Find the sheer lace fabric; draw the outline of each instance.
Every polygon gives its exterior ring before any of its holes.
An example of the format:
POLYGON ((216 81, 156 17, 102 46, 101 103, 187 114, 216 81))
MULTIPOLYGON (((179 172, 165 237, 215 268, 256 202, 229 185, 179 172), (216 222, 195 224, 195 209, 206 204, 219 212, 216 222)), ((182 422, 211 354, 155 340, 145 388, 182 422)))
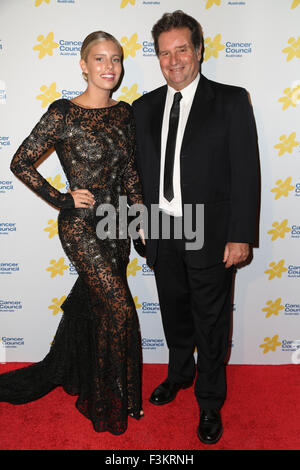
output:
POLYGON ((97 432, 108 431, 114 434, 120 434, 126 430, 128 413, 139 419, 141 408, 141 349, 140 332, 136 310, 127 282, 126 270, 129 259, 130 238, 118 238, 100 240, 96 234, 97 217, 96 210, 100 203, 109 203, 118 208, 119 196, 127 195, 129 204, 142 203, 141 190, 134 161, 135 137, 134 123, 130 106, 123 102, 109 108, 85 109, 66 100, 58 100, 52 104, 28 137, 22 144, 12 160, 11 169, 22 181, 47 201, 61 209, 58 218, 59 236, 65 253, 76 268, 79 276, 62 307, 64 313, 48 355, 39 363, 0 376, 0 400, 12 403, 25 403, 41 397, 60 384, 71 395, 78 395, 76 406, 92 423, 97 432), (75 210, 72 195, 61 193, 51 186, 37 171, 34 164, 51 146, 55 148, 72 190, 79 189, 88 189, 94 194, 96 202, 93 208, 75 210))

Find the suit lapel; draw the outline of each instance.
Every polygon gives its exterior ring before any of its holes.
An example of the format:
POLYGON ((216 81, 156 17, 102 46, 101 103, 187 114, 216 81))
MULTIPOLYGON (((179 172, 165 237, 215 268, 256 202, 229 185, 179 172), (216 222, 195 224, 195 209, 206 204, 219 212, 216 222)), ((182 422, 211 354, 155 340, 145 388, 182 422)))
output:
POLYGON ((209 116, 212 105, 214 94, 211 86, 208 80, 202 75, 201 75, 200 79, 194 98, 187 122, 183 138, 182 145, 181 149, 183 153, 193 139, 198 136, 198 131, 209 116))
MULTIPOLYGON (((203 124, 209 115, 211 108, 214 95, 212 88, 208 80, 202 75, 201 75, 200 79, 189 115, 184 134, 182 144, 182 151, 189 145, 193 138, 197 137, 197 131, 203 124)), ((160 161, 161 155, 161 137, 163 117, 167 91, 167 87, 165 84, 159 91, 153 102, 151 111, 150 124, 151 132, 156 151, 156 156, 160 161)))
POLYGON ((152 107, 150 122, 151 131, 156 150, 156 156, 160 161, 161 153, 161 137, 163 117, 166 97, 167 90, 167 86, 163 86, 161 90, 156 97, 152 107))

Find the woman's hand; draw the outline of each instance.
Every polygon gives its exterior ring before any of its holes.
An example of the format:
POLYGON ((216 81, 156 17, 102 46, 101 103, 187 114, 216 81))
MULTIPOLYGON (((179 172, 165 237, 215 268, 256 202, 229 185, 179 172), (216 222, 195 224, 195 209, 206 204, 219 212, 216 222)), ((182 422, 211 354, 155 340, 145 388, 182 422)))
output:
POLYGON ((72 191, 68 190, 72 196, 74 200, 75 209, 76 208, 88 208, 94 205, 95 204, 95 200, 93 194, 89 191, 85 189, 80 189, 72 191))

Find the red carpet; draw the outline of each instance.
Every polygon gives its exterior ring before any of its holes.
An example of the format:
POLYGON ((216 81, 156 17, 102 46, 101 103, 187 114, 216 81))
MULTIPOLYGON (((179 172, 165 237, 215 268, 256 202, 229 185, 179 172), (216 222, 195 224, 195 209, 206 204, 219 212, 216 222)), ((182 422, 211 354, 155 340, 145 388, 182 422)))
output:
MULTIPOLYGON (((174 402, 157 408, 149 403, 148 398, 154 387, 164 380, 167 368, 165 365, 151 365, 144 365, 143 378, 144 382, 143 391, 145 417, 139 421, 130 418, 128 429, 122 436, 113 436, 107 433, 99 434, 93 431, 91 423, 77 411, 74 405, 76 398, 68 395, 59 387, 40 400, 24 405, 12 405, 5 403, 0 403, 1 424, 0 429, 0 450, 7 450, 132 450, 269 450, 285 450, 300 449, 300 382, 299 365, 262 366, 231 365, 227 367, 228 397, 222 411, 224 430, 222 438, 216 445, 210 446, 202 445, 195 434, 198 423, 198 409, 192 389, 181 391, 174 402)), ((26 365, 19 363, 0 365, 0 373, 26 365)))

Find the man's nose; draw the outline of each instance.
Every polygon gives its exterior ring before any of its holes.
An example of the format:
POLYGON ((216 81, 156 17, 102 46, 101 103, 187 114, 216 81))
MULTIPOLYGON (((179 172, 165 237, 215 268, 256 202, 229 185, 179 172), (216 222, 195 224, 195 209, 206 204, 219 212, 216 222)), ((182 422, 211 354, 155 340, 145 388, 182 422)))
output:
POLYGON ((173 52, 175 53, 171 53, 170 56, 170 61, 171 65, 176 65, 177 62, 178 64, 178 56, 177 52, 173 52))

